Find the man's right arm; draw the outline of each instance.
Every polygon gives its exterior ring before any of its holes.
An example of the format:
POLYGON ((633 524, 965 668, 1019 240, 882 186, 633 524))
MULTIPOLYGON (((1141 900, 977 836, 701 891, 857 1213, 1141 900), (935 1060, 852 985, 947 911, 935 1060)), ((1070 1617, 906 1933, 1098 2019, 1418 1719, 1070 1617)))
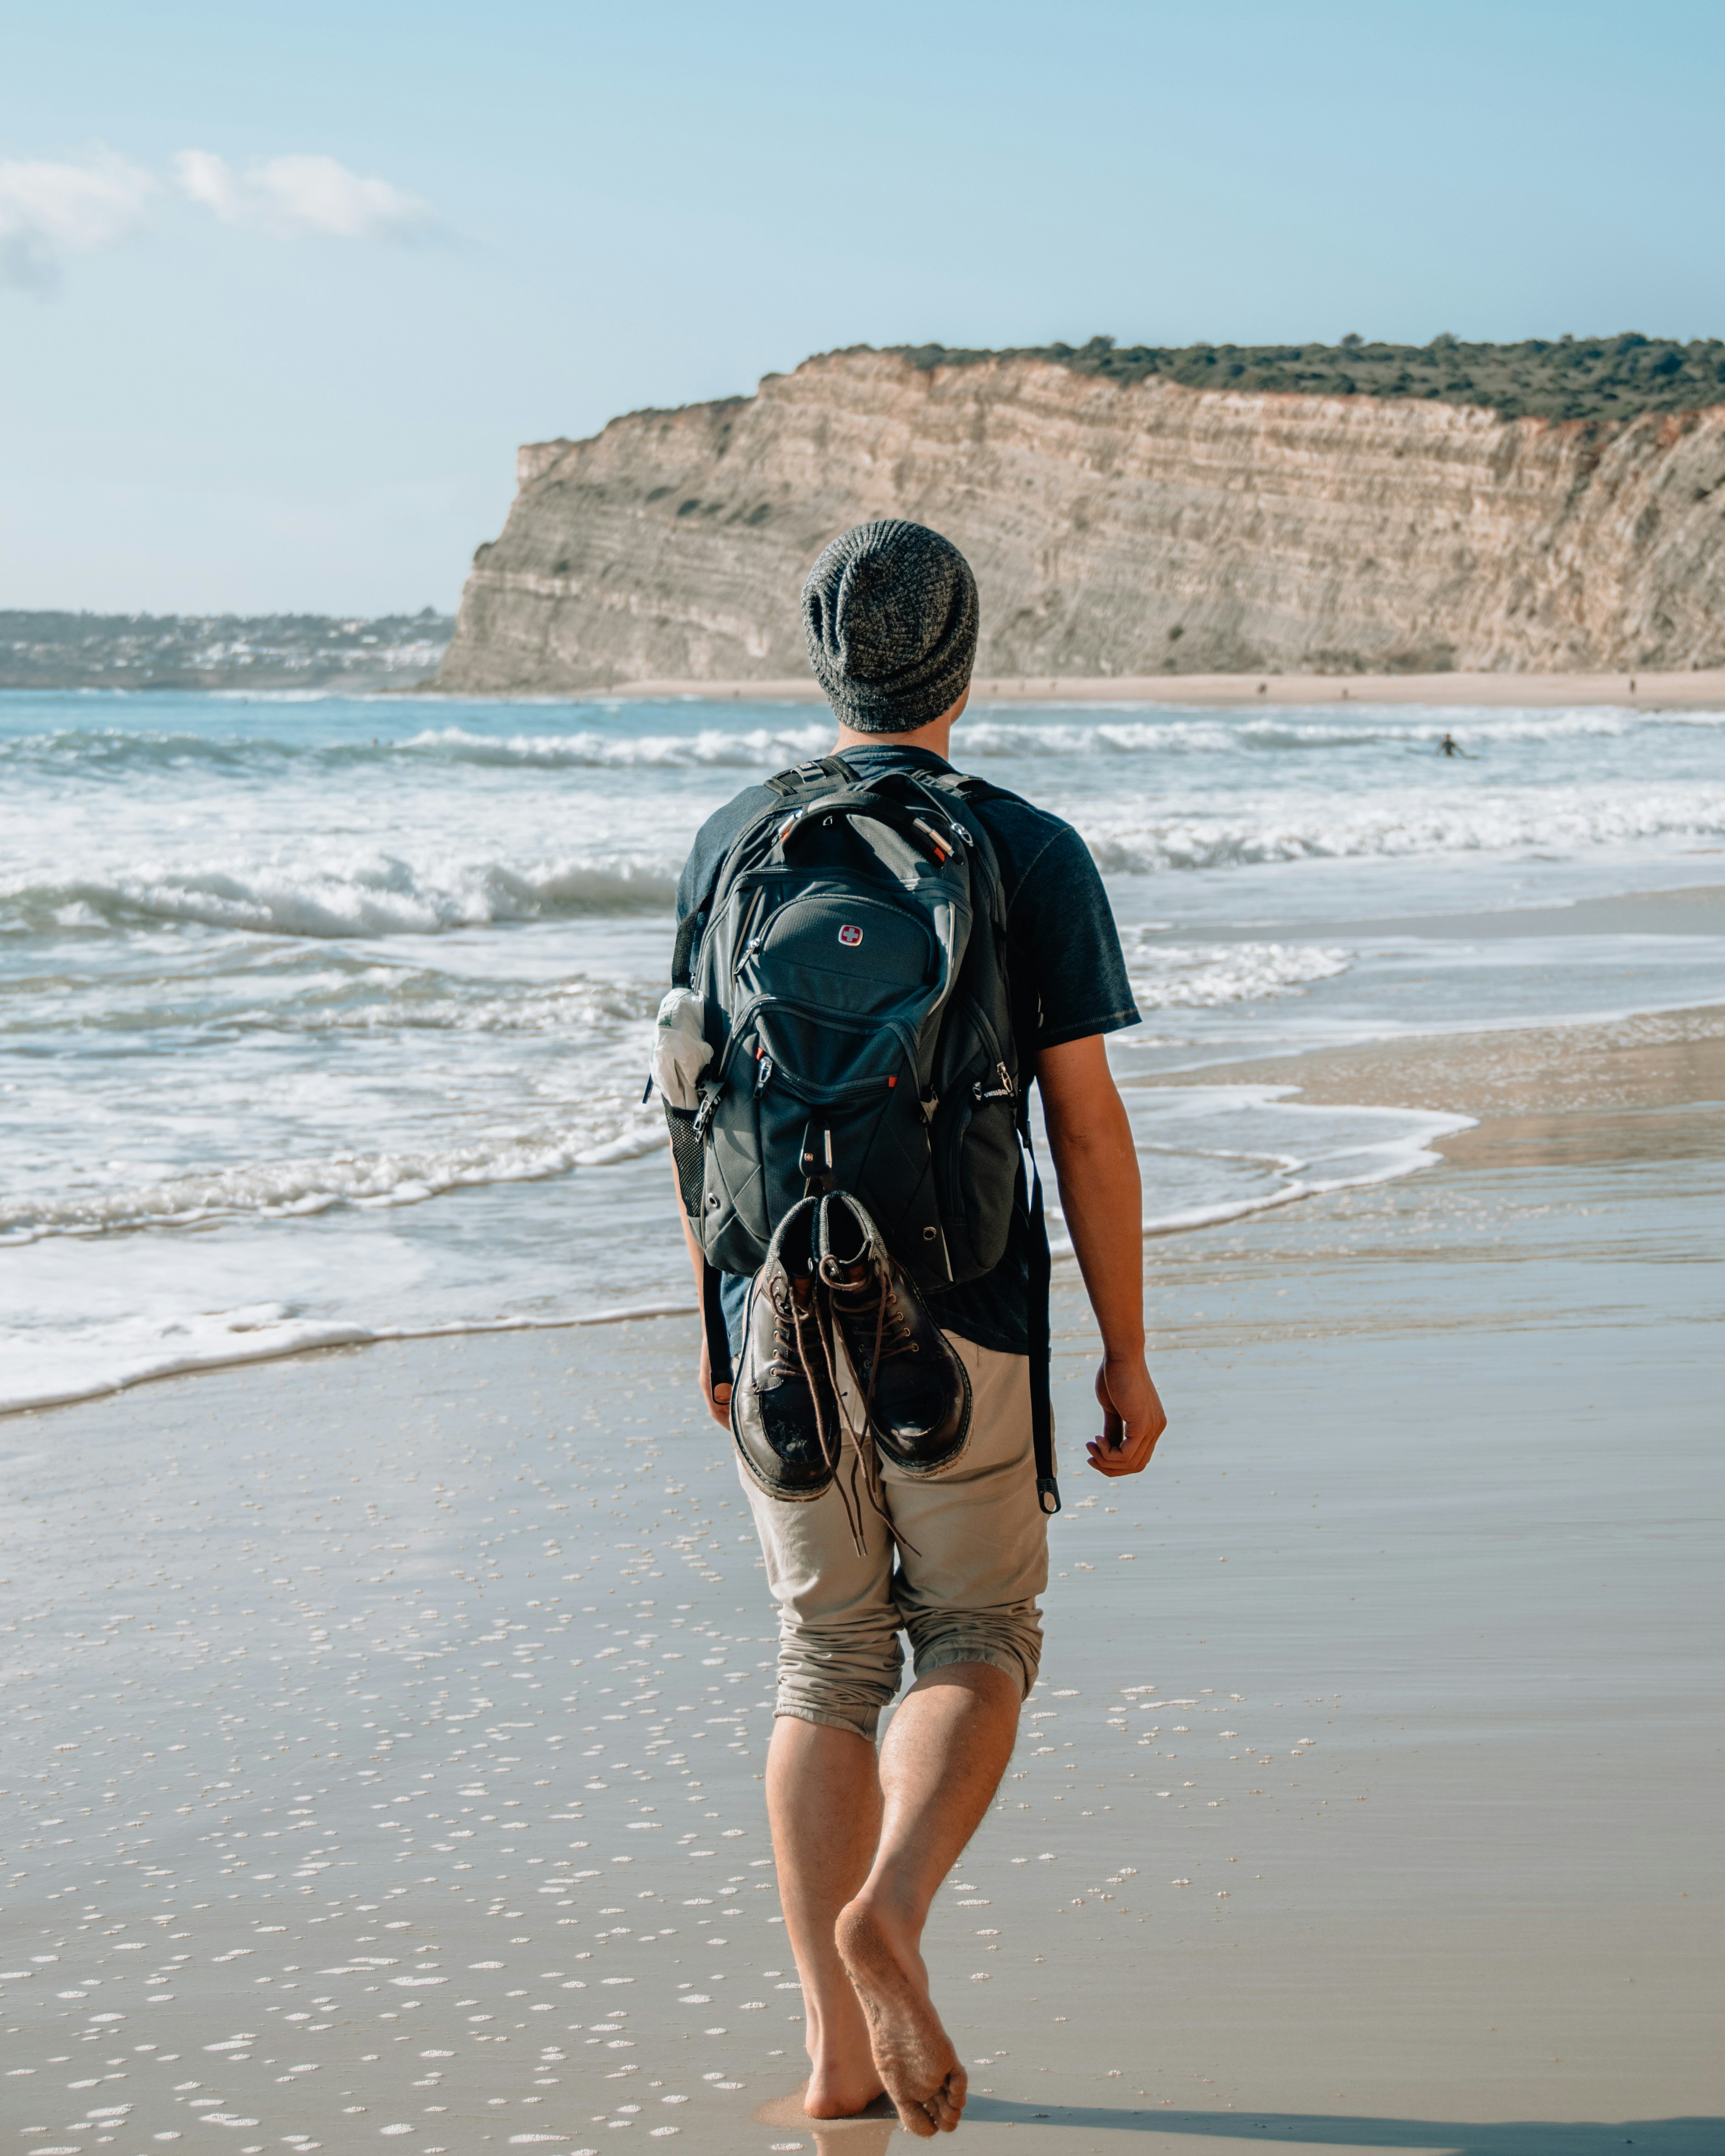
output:
POLYGON ((1104 1355, 1095 1389, 1104 1414, 1104 1434, 1088 1446, 1091 1466, 1111 1477, 1136 1473, 1147 1466, 1168 1420, 1145 1363, 1142 1283, 1143 1260, 1141 1179, 1130 1125, 1108 1063, 1103 1035, 1095 1034, 1040 1050, 1036 1071, 1062 1209, 1103 1341, 1104 1355))

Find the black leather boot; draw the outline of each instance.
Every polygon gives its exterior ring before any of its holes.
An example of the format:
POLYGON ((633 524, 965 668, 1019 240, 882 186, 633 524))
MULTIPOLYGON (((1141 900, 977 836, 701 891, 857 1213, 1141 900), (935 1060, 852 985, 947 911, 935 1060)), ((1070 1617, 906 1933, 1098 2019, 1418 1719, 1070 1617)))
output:
POLYGON ((838 1466, 841 1425, 824 1341, 814 1243, 820 1200, 802 1200, 782 1220, 752 1286, 744 1342, 732 1394, 730 1424, 745 1469, 761 1488, 773 1498, 794 1502, 816 1498, 830 1486, 838 1466))
POLYGON ((816 1241, 819 1278, 826 1293, 832 1322, 855 1374, 876 1446, 883 1456, 909 1474, 932 1474, 955 1462, 968 1443, 973 1406, 969 1378, 903 1269, 891 1258, 868 1213, 847 1194, 834 1192, 822 1199, 816 1241))

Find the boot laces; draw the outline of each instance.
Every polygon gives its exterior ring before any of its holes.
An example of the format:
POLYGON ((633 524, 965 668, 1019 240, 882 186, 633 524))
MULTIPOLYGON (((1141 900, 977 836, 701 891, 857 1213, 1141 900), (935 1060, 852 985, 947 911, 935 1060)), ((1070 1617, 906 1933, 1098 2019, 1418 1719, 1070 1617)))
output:
POLYGON ((824 1449, 826 1444, 824 1418, 820 1414, 820 1390, 816 1380, 817 1366, 811 1357, 809 1332, 818 1327, 811 1286, 798 1293, 799 1283, 783 1275, 772 1282, 768 1290, 774 1317, 773 1347, 768 1366, 770 1373, 783 1376, 801 1377, 809 1386, 816 1404, 817 1419, 824 1449))
POLYGON ((874 1322, 875 1337, 870 1360, 871 1373, 884 1361, 902 1354, 920 1353, 906 1314, 893 1288, 886 1266, 865 1263, 846 1267, 829 1256, 820 1260, 820 1274, 837 1317, 848 1327, 874 1322))

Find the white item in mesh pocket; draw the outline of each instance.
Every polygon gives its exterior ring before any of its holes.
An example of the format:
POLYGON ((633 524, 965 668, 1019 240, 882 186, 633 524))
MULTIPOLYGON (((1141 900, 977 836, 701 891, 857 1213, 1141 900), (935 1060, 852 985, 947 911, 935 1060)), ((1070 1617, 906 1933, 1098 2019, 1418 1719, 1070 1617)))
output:
POLYGON ((702 1001, 684 988, 674 988, 664 997, 659 1009, 653 1060, 653 1079, 664 1100, 672 1107, 686 1111, 700 1106, 699 1082, 714 1053, 704 1035, 702 1001))

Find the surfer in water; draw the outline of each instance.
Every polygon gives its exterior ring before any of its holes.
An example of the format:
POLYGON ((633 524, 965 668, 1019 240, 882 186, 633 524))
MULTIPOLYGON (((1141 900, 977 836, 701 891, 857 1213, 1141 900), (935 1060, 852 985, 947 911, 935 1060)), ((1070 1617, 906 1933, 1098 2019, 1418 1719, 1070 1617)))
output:
POLYGON ((1446 732, 1442 735, 1438 747, 1439 753, 1445 757, 1460 757, 1465 760, 1475 760, 1460 745, 1451 733, 1446 732))

